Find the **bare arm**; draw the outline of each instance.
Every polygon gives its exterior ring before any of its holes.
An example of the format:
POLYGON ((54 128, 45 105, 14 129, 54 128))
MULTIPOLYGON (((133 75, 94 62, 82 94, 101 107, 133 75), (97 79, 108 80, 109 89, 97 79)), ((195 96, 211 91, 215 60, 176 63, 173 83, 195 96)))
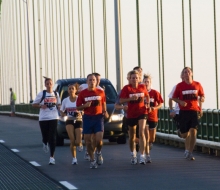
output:
POLYGON ((177 98, 175 98, 171 99, 180 105, 184 107, 188 104, 184 101, 180 100, 177 98))
POLYGON ((115 109, 118 110, 123 109, 125 107, 123 105, 119 104, 116 103, 114 106, 115 109))
POLYGON ((176 115, 175 111, 173 109, 173 101, 170 97, 169 100, 168 105, 169 103, 170 116, 173 117, 176 115))
POLYGON ((43 104, 35 103, 37 104, 32 104, 32 107, 36 108, 40 108, 45 109, 48 107, 45 105, 41 105, 43 104))
POLYGON ((91 101, 87 102, 86 103, 82 105, 77 107, 77 110, 82 110, 91 106, 91 101))
POLYGON ((170 97, 169 99, 169 103, 168 101, 169 109, 172 110, 173 108, 173 101, 170 97))
POLYGON ((162 107, 163 103, 158 104, 157 106, 151 107, 152 110, 159 109, 162 107))
POLYGON ((106 102, 104 102, 102 107, 103 109, 103 114, 106 119, 107 117, 108 119, 109 115, 107 111, 107 109, 106 102))
POLYGON ((201 96, 198 101, 200 108, 201 108, 200 112, 201 118, 203 115, 202 105, 205 100, 205 97, 203 96, 201 96))
POLYGON ((119 103, 120 101, 120 105, 121 104, 134 100, 137 100, 138 98, 138 96, 131 96, 133 97, 125 98, 120 98, 119 103))

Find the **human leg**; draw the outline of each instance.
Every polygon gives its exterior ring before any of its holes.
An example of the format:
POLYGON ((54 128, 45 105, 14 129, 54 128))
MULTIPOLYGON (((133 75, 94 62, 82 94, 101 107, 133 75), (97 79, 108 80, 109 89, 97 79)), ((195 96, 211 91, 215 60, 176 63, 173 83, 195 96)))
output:
MULTIPOLYGON (((139 163, 142 164, 146 164, 146 161, 145 150, 149 151, 149 143, 148 144, 149 140, 149 134, 147 130, 146 132, 146 119, 140 119, 139 122, 139 136, 140 152, 140 159, 139 163), (147 146, 146 144, 147 142, 147 146)), ((147 154, 148 156, 149 154, 149 153, 148 151, 147 154)))
POLYGON ((74 126, 72 124, 68 124, 67 126, 66 124, 66 128, 70 141, 70 147, 71 153, 73 158, 76 158, 76 153, 75 138, 75 133, 74 135, 75 131, 74 126))
POLYGON ((90 160, 94 160, 94 149, 92 145, 92 134, 84 134, 84 138, 86 141, 86 145, 87 151, 90 157, 90 160))
POLYGON ((101 151, 102 150, 103 142, 103 132, 98 132, 95 134, 96 138, 96 150, 97 148, 96 153, 96 161, 98 165, 104 164, 103 163, 103 159, 101 151))
POLYGON ((146 119, 141 119, 138 121, 139 127, 139 138, 140 150, 140 154, 144 154, 145 152, 146 143, 145 132, 146 123, 146 119))
POLYGON ((136 125, 134 126, 129 126, 129 145, 130 151, 134 153, 134 151, 136 155, 136 150, 134 144, 135 144, 136 134, 136 125))
POLYGON ((42 138, 42 142, 46 145, 47 145, 49 138, 49 121, 39 121, 40 128, 41 130, 42 138))
POLYGON ((146 146, 145 147, 145 154, 148 155, 150 154, 149 145, 149 125, 146 125, 145 130, 146 146))
POLYGON ((82 121, 76 121, 74 122, 74 126, 75 132, 74 130, 75 138, 75 145, 80 153, 81 152, 83 151, 82 136, 82 121))
POLYGON ((50 156, 53 157, 54 157, 54 155, 56 144, 56 138, 57 122, 59 121, 55 120, 49 120, 49 138, 48 140, 50 148, 50 156))
POLYGON ((193 128, 190 128, 189 133, 190 133, 189 137, 190 136, 189 151, 190 152, 192 153, 194 149, 196 141, 197 133, 197 129, 193 128))

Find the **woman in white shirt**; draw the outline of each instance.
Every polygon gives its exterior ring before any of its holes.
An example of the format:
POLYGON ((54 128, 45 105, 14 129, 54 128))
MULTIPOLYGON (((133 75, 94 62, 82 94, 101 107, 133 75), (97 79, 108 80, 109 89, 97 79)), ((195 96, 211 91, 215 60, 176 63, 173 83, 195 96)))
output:
POLYGON ((68 87, 68 91, 69 97, 65 98, 62 102, 61 109, 60 107, 61 116, 64 117, 66 116, 67 117, 66 124, 66 128, 70 141, 70 147, 73 158, 72 160, 72 164, 75 165, 77 164, 76 151, 76 146, 78 146, 78 150, 81 152, 83 150, 82 141, 82 112, 76 110, 76 105, 77 97, 76 93, 78 90, 79 85, 76 83, 74 84, 69 84, 68 87))
POLYGON ((40 108, 39 118, 39 122, 42 135, 43 146, 43 150, 44 150, 46 154, 50 148, 50 157, 49 162, 50 166, 55 164, 54 154, 56 145, 56 141, 57 123, 59 118, 58 113, 58 109, 60 105, 60 100, 59 95, 58 93, 53 91, 53 83, 52 79, 48 78, 45 78, 45 84, 46 90, 44 90, 37 94, 37 96, 33 102, 32 106, 38 108, 40 108))

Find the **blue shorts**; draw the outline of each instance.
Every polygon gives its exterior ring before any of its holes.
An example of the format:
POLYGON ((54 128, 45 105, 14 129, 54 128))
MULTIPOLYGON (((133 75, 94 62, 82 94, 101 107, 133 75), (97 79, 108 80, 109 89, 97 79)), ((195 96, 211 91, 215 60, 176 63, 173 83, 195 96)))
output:
POLYGON ((104 132, 104 116, 102 114, 96 115, 88 115, 84 114, 83 117, 83 134, 91 134, 99 132, 104 132))

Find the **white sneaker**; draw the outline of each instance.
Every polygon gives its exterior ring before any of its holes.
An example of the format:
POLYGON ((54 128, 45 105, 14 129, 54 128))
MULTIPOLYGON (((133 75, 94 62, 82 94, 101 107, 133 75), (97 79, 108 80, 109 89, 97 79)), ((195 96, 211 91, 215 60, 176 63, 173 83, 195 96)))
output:
POLYGON ((90 157, 87 151, 85 151, 84 159, 90 161, 90 157))
POLYGON ((152 162, 151 159, 150 155, 147 155, 146 158, 146 163, 151 163, 152 162))
POLYGON ((82 152, 83 150, 83 145, 77 147, 78 152, 82 152))
POLYGON ((72 161, 72 165, 77 165, 78 164, 77 159, 78 158, 73 158, 72 161))
POLYGON ((189 152, 188 150, 185 150, 184 155, 185 159, 187 159, 189 152))
POLYGON ((103 158, 101 153, 97 154, 99 153, 96 153, 96 161, 98 165, 102 165, 103 163, 103 158))
POLYGON ((50 157, 49 161, 49 165, 55 165, 55 159, 52 157, 50 157))
POLYGON ((195 160, 195 158, 192 153, 188 152, 186 155, 186 159, 191 160, 195 160))
POLYGON ((140 159, 139 163, 145 165, 146 164, 146 160, 145 155, 140 155, 140 159))
POLYGON ((96 160, 92 161, 90 161, 90 168, 92 169, 96 169, 98 167, 98 163, 97 165, 96 160))
POLYGON ((45 145, 43 142, 43 151, 46 153, 48 153, 49 149, 48 143, 45 145))

